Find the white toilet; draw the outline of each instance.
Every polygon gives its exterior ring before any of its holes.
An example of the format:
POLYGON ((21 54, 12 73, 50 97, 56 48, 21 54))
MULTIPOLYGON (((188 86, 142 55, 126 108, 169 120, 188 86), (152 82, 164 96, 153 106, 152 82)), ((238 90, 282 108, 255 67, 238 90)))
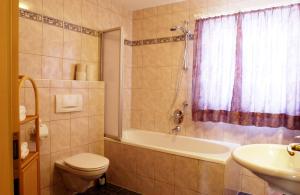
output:
POLYGON ((107 171, 109 164, 109 160, 106 158, 100 155, 89 153, 82 153, 75 155, 62 160, 55 161, 55 166, 57 167, 59 172, 62 177, 63 182, 66 188, 74 192, 84 192, 90 187, 94 185, 94 181, 98 179, 107 171))

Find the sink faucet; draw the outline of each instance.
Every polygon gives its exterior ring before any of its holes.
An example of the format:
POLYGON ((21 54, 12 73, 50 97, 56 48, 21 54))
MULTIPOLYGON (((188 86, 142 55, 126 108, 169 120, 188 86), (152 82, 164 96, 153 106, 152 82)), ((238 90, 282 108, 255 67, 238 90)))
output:
MULTIPOLYGON (((300 143, 293 143, 289 144, 287 148, 287 152, 288 152, 290 156, 294 156, 295 155, 295 151, 296 151, 300 152, 300 143)), ((300 136, 298 136, 294 137, 299 139, 300 137, 300 136)))

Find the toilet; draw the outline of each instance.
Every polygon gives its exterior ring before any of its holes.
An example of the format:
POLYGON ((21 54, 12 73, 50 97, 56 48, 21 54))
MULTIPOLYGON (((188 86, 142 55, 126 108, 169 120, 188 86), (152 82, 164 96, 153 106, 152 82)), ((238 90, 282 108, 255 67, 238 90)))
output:
POLYGON ((64 184, 67 189, 73 192, 83 192, 94 185, 94 181, 99 179, 107 171, 109 164, 109 160, 103 156, 95 154, 89 153, 82 153, 75 155, 55 162, 55 165, 62 178, 64 184))

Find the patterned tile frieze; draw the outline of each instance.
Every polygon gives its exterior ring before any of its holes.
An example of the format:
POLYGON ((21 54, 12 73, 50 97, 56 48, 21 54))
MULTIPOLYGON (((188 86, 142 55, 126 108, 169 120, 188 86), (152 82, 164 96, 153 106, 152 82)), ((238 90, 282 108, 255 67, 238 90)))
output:
MULTIPOLYGON (((27 10, 23 9, 19 9, 19 15, 20 17, 32 20, 39 22, 42 22, 46 24, 51 25, 73 31, 93 36, 98 37, 99 33, 99 31, 85 27, 70 23, 66 22, 62 20, 47 16, 43 16, 42 14, 37 13, 27 10)), ((138 46, 155 44, 159 44, 173 42, 184 41, 186 36, 182 35, 178 35, 180 36, 165 37, 153 39, 138 40, 132 41, 128 40, 124 40, 124 44, 130 46, 138 46)), ((189 37, 189 40, 193 40, 194 35, 192 33, 189 37)))
POLYGON ((98 37, 99 33, 99 31, 81 26, 63 21, 63 20, 58 19, 47 16, 43 16, 43 15, 38 13, 32 12, 28 10, 23 9, 19 9, 19 15, 20 17, 32 20, 39 22, 42 22, 46 24, 51 25, 73 31, 86 34, 89 35, 98 37))
POLYGON ((43 16, 39 14, 37 14, 33 12, 28 11, 23 9, 19 9, 19 16, 25 18, 40 22, 43 22, 43 16))
MULTIPOLYGON (((185 41, 185 35, 178 35, 180 36, 165 37, 153 39, 137 40, 133 41, 127 40, 124 41, 124 44, 130 46, 140 46, 144 45, 159 44, 172 42, 185 41)), ((188 39, 191 40, 193 40, 195 35, 191 34, 188 39)))

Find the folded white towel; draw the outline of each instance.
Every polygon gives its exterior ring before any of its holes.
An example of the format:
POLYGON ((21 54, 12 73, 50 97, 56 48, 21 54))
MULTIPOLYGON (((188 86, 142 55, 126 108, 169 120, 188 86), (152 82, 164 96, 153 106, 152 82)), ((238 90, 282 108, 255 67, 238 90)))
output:
POLYGON ((25 159, 29 153, 28 143, 26 142, 22 142, 21 145, 21 159, 25 159))
POLYGON ((26 107, 22 105, 20 105, 19 110, 19 120, 22 121, 26 119, 26 107))

